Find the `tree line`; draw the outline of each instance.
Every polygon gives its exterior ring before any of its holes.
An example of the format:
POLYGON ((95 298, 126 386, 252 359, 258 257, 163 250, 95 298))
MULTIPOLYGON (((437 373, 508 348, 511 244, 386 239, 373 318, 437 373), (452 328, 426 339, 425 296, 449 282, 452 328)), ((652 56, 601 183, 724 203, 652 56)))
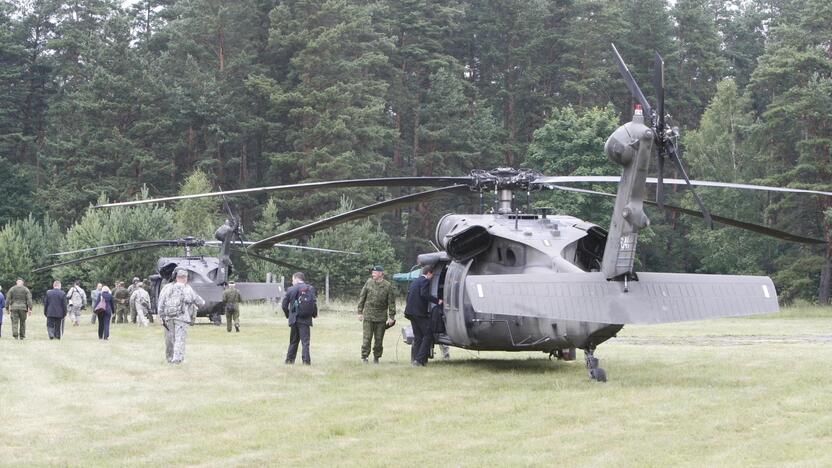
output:
MULTIPOLYGON (((207 187, 229 189, 335 179, 409 175, 465 175, 473 168, 527 167, 555 175, 616 173, 603 157, 602 144, 612 128, 629 119, 633 102, 612 60, 609 44, 615 42, 649 99, 655 95, 651 80, 654 50, 666 59, 667 108, 682 131, 684 158, 693 178, 831 190, 832 6, 823 0, 678 0, 488 0, 484 1, 346 0, 144 0, 127 4, 114 0, 11 0, 0 5, 0 220, 0 281, 43 261, 45 253, 86 242, 73 228, 93 216, 117 218, 117 213, 92 215, 87 207, 99 199, 120 200, 182 192, 195 171, 205 176, 207 187)), ((640 268, 664 271, 770 274, 784 299, 829 302, 832 267, 831 246, 807 248, 727 228, 705 229, 699 221, 655 212, 641 248, 640 268)), ((700 192, 713 212, 830 241, 831 200, 808 196, 746 194, 713 189, 700 192)), ((267 235, 335 211, 406 193, 399 188, 309 192, 233 199, 249 232, 267 235)), ((406 269, 429 244, 436 218, 447 211, 476 209, 476 200, 451 200, 412 207, 360 225, 377 240, 367 253, 406 269)), ((611 210, 607 201, 574 194, 541 195, 534 202, 605 226, 611 210)), ((145 230, 119 232, 152 239, 210 229, 175 220, 176 207, 156 207, 133 217, 158 216, 145 230)), ((353 226, 340 233, 319 233, 309 244, 360 244, 353 226)), ((366 259, 342 261, 344 283, 355 283, 357 263, 377 263, 366 259)), ((676 203, 689 204, 688 193, 670 194, 676 203)), ((251 261, 251 272, 266 268, 251 261)))

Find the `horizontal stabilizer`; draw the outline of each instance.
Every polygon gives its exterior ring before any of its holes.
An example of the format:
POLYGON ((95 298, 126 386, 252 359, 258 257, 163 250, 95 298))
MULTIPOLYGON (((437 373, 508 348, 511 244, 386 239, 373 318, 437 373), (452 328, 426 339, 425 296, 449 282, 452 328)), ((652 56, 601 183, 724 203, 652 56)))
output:
POLYGON ((629 280, 627 293, 623 282, 607 281, 602 273, 587 273, 522 274, 518 275, 468 275, 465 286, 474 310, 479 313, 613 324, 652 324, 773 313, 779 311, 776 291, 770 278, 762 276, 742 276, 664 273, 637 273, 638 280, 629 280))
MULTIPOLYGON (((283 295, 283 287, 278 283, 239 282, 234 283, 244 301, 260 300, 272 298, 281 299, 283 295)), ((218 302, 222 301, 223 288, 213 284, 204 284, 191 283, 192 289, 206 301, 211 302, 218 302)))

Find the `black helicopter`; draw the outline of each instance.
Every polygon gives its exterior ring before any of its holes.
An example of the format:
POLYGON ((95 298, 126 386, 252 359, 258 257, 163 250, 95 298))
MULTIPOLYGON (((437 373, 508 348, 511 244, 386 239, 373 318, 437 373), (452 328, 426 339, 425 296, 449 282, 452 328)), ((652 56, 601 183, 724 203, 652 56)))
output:
MULTIPOLYGON (((158 260, 155 273, 149 276, 152 315, 156 313, 156 298, 164 285, 175 280, 175 269, 180 268, 187 269, 189 284, 205 301, 205 305, 198 309, 197 317, 207 317, 218 326, 221 322, 222 312, 222 293, 234 268, 230 253, 235 252, 295 270, 302 269, 290 263, 235 247, 251 244, 243 239, 241 226, 237 218, 232 215, 213 233, 216 240, 210 241, 189 237, 167 240, 154 240, 95 247, 52 254, 56 256, 72 255, 93 251, 108 250, 101 253, 54 264, 36 269, 35 272, 88 261, 108 256, 150 249, 166 247, 184 247, 184 256, 162 257, 158 260), (217 257, 193 254, 191 250, 198 247, 217 247, 219 251, 217 257)), ((236 287, 245 301, 265 299, 280 300, 284 294, 283 285, 278 283, 248 282, 237 282, 236 287)), ((273 247, 303 249, 332 253, 355 254, 336 250, 280 244, 273 247)))
POLYGON ((401 177, 331 181, 236 190, 104 205, 113 206, 245 193, 354 187, 439 187, 363 207, 257 241, 250 246, 255 250, 267 248, 277 242, 303 237, 335 225, 442 196, 476 193, 482 202, 485 193, 494 192, 496 203, 487 214, 445 214, 436 227, 436 241, 443 250, 418 256, 419 265, 434 267, 433 294, 444 300, 444 329, 435 330, 435 338, 439 343, 475 350, 542 351, 563 360, 574 360, 576 348, 583 349, 590 379, 606 382, 606 375, 594 353, 597 346, 615 336, 625 324, 657 323, 770 313, 779 311, 776 289, 769 277, 637 272, 633 270, 639 231, 650 224, 643 205, 694 216, 794 242, 818 244, 826 241, 803 237, 770 228, 710 214, 694 191, 700 210, 692 210, 663 203, 664 184, 759 190, 832 196, 830 192, 693 180, 687 177, 678 152, 678 131, 665 123, 664 106, 663 63, 657 53, 655 85, 658 94, 658 108, 651 108, 614 46, 619 69, 638 104, 631 121, 618 128, 607 140, 604 150, 609 159, 623 167, 621 177, 593 176, 545 176, 531 170, 500 168, 490 171, 476 170, 466 177, 401 177), (566 190, 616 198, 609 230, 568 215, 522 212, 514 194, 543 190, 566 190), (618 183, 617 195, 568 186, 580 182, 618 183), (674 164, 683 179, 664 179, 663 174, 665 163, 674 164), (657 201, 646 200, 646 184, 657 185, 657 201), (649 162, 657 159, 658 178, 647 178, 649 162))

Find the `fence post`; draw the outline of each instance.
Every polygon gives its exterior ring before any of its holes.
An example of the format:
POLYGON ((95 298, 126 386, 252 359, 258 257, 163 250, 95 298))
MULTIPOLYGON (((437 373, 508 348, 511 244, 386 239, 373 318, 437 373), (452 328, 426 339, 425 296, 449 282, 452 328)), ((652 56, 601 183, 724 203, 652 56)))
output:
POLYGON ((330 278, 329 273, 326 274, 325 283, 325 303, 328 305, 330 302, 330 278))

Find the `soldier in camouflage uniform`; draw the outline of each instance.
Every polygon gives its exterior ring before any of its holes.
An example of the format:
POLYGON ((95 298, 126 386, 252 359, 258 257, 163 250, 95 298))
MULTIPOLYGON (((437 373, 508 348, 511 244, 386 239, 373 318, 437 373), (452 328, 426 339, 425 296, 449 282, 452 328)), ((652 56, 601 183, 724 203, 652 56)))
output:
POLYGON ((185 345, 188 327, 194 323, 198 307, 204 305, 205 301, 187 284, 188 278, 188 272, 184 269, 176 269, 176 282, 166 284, 162 289, 159 295, 157 307, 160 318, 165 329, 166 355, 167 361, 172 364, 179 364, 183 362, 185 355, 185 345))
POLYGON ((367 363, 373 337, 375 337, 375 343, 372 349, 374 358, 373 362, 377 364, 383 352, 383 339, 386 328, 394 324, 396 311, 394 286, 388 281, 384 279, 384 270, 382 266, 377 265, 371 271, 373 277, 366 282, 359 295, 358 312, 358 319, 363 322, 363 339, 361 351, 362 362, 367 363))
POLYGON ((133 322, 145 327, 149 324, 147 316, 150 309, 150 297, 148 293, 144 288, 144 283, 138 282, 135 286, 130 298, 130 307, 132 311, 135 311, 135 318, 133 322))
POLYGON ((140 280, 138 277, 134 277, 131 284, 127 289, 129 299, 128 302, 130 314, 130 323, 137 323, 137 311, 134 303, 132 300, 132 296, 135 291, 139 286, 140 280))
POLYGON ((222 299, 226 316, 227 327, 227 331, 231 333, 232 327, 232 319, 233 321, 236 332, 240 332, 239 319, 239 303, 241 302, 242 298, 233 281, 230 281, 223 293, 222 299))
POLYGON ((118 282, 115 290, 113 294, 115 301, 115 318, 116 323, 125 323, 128 319, 129 303, 130 295, 124 286, 124 282, 118 282))
POLYGON ((68 316, 72 321, 74 326, 79 326, 80 322, 81 310, 85 307, 87 296, 85 291, 80 285, 80 281, 76 280, 73 285, 66 294, 68 302, 68 316))
POLYGON ((9 289, 7 297, 6 306, 7 311, 11 314, 12 324, 12 334, 15 339, 25 339, 26 329, 25 323, 28 316, 31 315, 33 304, 31 292, 24 284, 23 278, 16 281, 16 285, 9 289))

